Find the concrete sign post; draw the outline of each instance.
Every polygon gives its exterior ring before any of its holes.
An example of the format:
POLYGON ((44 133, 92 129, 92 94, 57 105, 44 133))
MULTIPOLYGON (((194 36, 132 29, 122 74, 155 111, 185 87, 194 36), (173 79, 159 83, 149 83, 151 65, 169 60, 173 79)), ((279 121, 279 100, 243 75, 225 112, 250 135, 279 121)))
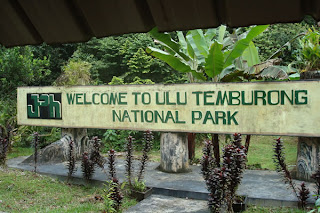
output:
POLYGON ((154 131, 177 132, 228 133, 240 132, 244 134, 281 135, 320 137, 320 116, 318 112, 320 104, 320 83, 316 81, 295 81, 290 82, 230 83, 212 83, 168 85, 137 85, 115 86, 85 86, 63 87, 18 87, 18 124, 23 125, 46 126, 53 126, 69 128, 94 128, 142 130, 150 129, 154 131))

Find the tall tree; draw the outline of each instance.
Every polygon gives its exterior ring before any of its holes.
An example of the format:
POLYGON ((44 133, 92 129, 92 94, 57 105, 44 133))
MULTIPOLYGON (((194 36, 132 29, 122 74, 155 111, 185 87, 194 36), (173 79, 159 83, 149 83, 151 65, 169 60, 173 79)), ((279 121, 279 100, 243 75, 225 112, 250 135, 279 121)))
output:
POLYGON ((157 46, 153 41, 149 34, 141 33, 139 34, 131 34, 120 36, 112 36, 100 39, 93 39, 86 43, 80 44, 76 52, 74 53, 73 58, 77 58, 92 64, 91 72, 92 78, 100 81, 100 83, 107 83, 111 81, 114 76, 124 78, 125 83, 131 83, 135 76, 141 79, 151 79, 153 82, 160 83, 164 81, 164 83, 179 82, 185 81, 182 74, 176 72, 164 62, 157 59, 151 58, 145 54, 143 50, 148 46, 157 46))
POLYGON ((36 85, 44 78, 50 74, 49 65, 49 61, 46 57, 42 58, 35 58, 29 46, 25 47, 18 47, 10 48, 0 47, 0 98, 6 98, 15 99, 16 92, 16 88, 20 86, 29 86, 36 85))

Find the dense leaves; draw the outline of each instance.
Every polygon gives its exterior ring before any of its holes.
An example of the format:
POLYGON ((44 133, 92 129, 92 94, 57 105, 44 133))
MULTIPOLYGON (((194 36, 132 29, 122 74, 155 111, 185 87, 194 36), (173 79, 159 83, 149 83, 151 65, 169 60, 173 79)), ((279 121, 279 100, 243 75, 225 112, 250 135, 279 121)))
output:
POLYGON ((125 83, 131 83, 136 76, 142 79, 149 79, 154 82, 160 83, 161 82, 167 83, 180 82, 184 81, 180 73, 176 72, 164 63, 156 59, 153 59, 145 53, 144 49, 148 46, 156 46, 150 36, 147 34, 139 33, 141 34, 132 34, 120 36, 116 36, 99 39, 93 39, 86 43, 80 44, 73 56, 74 59, 79 59, 93 64, 91 70, 92 78, 100 83, 109 83, 112 79, 114 75, 123 79, 125 83))
POLYGON ((148 130, 144 132, 143 143, 143 148, 142 152, 143 154, 140 161, 140 167, 137 178, 138 178, 138 181, 142 181, 146 166, 149 159, 148 153, 151 151, 153 143, 154 138, 153 134, 151 130, 148 130))
POLYGON ((41 79, 50 74, 48 67, 50 61, 46 58, 36 58, 29 47, 17 47, 8 49, 0 46, 0 98, 9 98, 16 99, 16 88, 19 86, 25 86, 38 85, 41 81, 41 79))
POLYGON ((168 33, 159 33, 155 27, 150 33, 162 46, 162 49, 151 47, 147 47, 147 52, 153 56, 165 62, 174 69, 180 72, 189 74, 189 81, 193 82, 198 79, 203 81, 210 80, 218 81, 222 79, 221 73, 230 66, 243 68, 243 65, 239 66, 239 64, 243 64, 243 59, 247 60, 249 64, 254 64, 259 63, 258 53, 252 41, 257 36, 263 32, 268 27, 267 25, 255 26, 251 27, 248 31, 240 32, 240 30, 236 30, 231 34, 226 34, 226 26, 221 25, 218 29, 199 30, 190 30, 185 35, 181 32, 177 32, 179 41, 175 41, 168 33), (244 53, 244 59, 241 58, 244 53))
POLYGON ((82 155, 81 167, 82 171, 83 177, 86 181, 87 182, 89 182, 91 179, 94 173, 94 163, 90 160, 88 152, 84 152, 82 155))
POLYGON ((127 139, 126 150, 126 159, 125 161, 126 175, 128 182, 129 186, 131 186, 132 182, 131 183, 132 179, 133 172, 132 172, 134 168, 133 165, 133 146, 134 138, 131 136, 130 135, 127 139))
POLYGON ((310 193, 309 188, 308 190, 303 182, 302 182, 300 186, 300 188, 296 186, 295 182, 293 180, 290 172, 285 161, 284 147, 283 142, 280 137, 274 141, 274 161, 276 165, 276 171, 282 175, 283 179, 284 182, 289 185, 298 199, 298 203, 300 208, 305 208, 307 203, 307 199, 308 199, 310 193))
POLYGON ((75 155, 75 146, 73 141, 72 140, 69 142, 68 157, 67 167, 68 171, 68 179, 70 179, 76 170, 76 166, 75 162, 76 164, 75 155))
POLYGON ((1 167, 5 168, 6 166, 7 154, 9 146, 9 140, 8 138, 4 138, 0 136, 0 167, 1 167))
POLYGON ((241 134, 236 132, 233 136, 234 138, 231 144, 225 146, 223 150, 223 154, 221 166, 220 168, 215 166, 216 162, 213 156, 213 147, 212 142, 209 141, 205 142, 205 146, 203 149, 203 156, 201 161, 202 169, 201 167, 202 174, 206 182, 207 187, 209 192, 208 204, 211 212, 220 212, 221 208, 225 205, 228 210, 228 212, 232 212, 232 205, 235 198, 235 193, 237 188, 241 181, 243 172, 246 164, 246 152, 245 148, 241 143, 241 134))
POLYGON ((280 48, 284 45, 286 46, 278 53, 277 57, 281 58, 284 64, 284 65, 288 65, 294 61, 300 47, 298 40, 295 40, 289 43, 288 42, 297 35, 306 31, 308 29, 305 25, 297 23, 295 24, 288 23, 290 24, 280 24, 270 25, 268 29, 262 34, 258 36, 253 40, 259 50, 259 53, 262 61, 266 61, 271 56, 280 48))

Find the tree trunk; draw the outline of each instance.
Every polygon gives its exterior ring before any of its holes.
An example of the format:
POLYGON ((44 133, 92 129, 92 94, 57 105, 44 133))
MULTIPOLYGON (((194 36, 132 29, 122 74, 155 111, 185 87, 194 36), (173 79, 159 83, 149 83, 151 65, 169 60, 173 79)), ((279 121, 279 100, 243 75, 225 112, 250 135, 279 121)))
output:
POLYGON ((247 135, 246 138, 245 145, 246 151, 246 155, 248 153, 250 144, 251 136, 252 135, 247 135))
POLYGON ((188 148, 189 156, 189 160, 193 160, 195 157, 195 141, 196 133, 188 133, 188 148))
POLYGON ((217 167, 220 167, 220 154, 219 139, 219 135, 217 134, 211 134, 212 136, 212 140, 214 155, 217 167))

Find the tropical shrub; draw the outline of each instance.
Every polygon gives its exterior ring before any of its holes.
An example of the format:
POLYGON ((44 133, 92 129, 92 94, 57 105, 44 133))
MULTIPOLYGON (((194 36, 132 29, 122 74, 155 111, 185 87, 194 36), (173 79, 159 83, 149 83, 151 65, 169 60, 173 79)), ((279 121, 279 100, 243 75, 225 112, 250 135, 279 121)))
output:
POLYGON ((148 130, 144 132, 143 143, 142 157, 140 158, 139 167, 136 177, 134 177, 133 156, 133 152, 134 150, 133 145, 134 139, 131 135, 127 138, 126 149, 126 158, 125 162, 126 174, 127 181, 131 190, 139 191, 142 192, 146 190, 146 187, 143 178, 149 157, 148 155, 152 148, 154 137, 152 131, 148 130))
POLYGON ((298 35, 305 32, 307 28, 304 24, 298 23, 283 23, 281 24, 276 24, 270 25, 266 31, 262 34, 257 36, 253 41, 258 49, 260 57, 261 57, 261 61, 267 61, 277 50, 281 48, 281 51, 276 56, 281 59, 283 65, 288 65, 294 61, 298 52, 301 47, 298 40, 294 38, 298 35))
POLYGON ((90 160, 88 152, 84 152, 82 155, 81 167, 83 176, 87 183, 90 181, 94 173, 95 168, 93 167, 95 167, 94 163, 90 160))
POLYGON ((246 58, 249 63, 258 63, 249 60, 253 59, 257 61, 257 57, 247 57, 252 53, 257 54, 256 50, 252 41, 253 39, 265 30, 269 26, 265 25, 266 26, 257 26, 250 28, 250 30, 240 35, 231 36, 225 38, 226 32, 226 27, 222 25, 219 29, 197 30, 189 30, 185 36, 183 32, 176 32, 180 41, 175 41, 168 33, 159 33, 156 27, 148 33, 157 40, 155 41, 162 45, 163 49, 159 49, 149 46, 146 51, 153 56, 164 61, 177 71, 184 73, 189 73, 189 78, 191 82, 197 79, 204 81, 211 79, 217 81, 222 78, 220 75, 223 71, 233 64, 235 60, 242 56, 246 58), (247 48, 254 50, 245 52, 247 48))
POLYGON ((303 67, 302 72, 307 71, 319 70, 320 68, 320 32, 313 28, 314 29, 309 29, 307 33, 305 35, 300 41, 300 42, 302 49, 300 55, 301 58, 303 63, 303 67))
POLYGON ((36 131, 33 135, 33 139, 34 153, 34 171, 36 174, 37 170, 37 166, 38 152, 39 134, 38 131, 37 133, 36 131))
POLYGON ((275 153, 274 157, 274 161, 276 165, 276 171, 280 174, 282 175, 284 183, 288 184, 293 191, 298 200, 299 207, 304 208, 306 207, 307 200, 309 196, 310 192, 309 189, 306 188, 305 183, 301 182, 300 188, 297 188, 295 183, 293 180, 290 172, 285 161, 284 148, 283 141, 279 138, 275 140, 274 145, 274 151, 275 153))
POLYGON ((75 162, 76 164, 75 155, 75 146, 73 141, 72 140, 69 142, 68 159, 67 167, 68 171, 68 180, 70 179, 76 170, 76 166, 75 162))
POLYGON ((129 186, 133 185, 132 184, 131 179, 132 179, 133 163, 133 153, 134 149, 133 148, 133 144, 134 138, 131 136, 130 135, 127 139, 126 150, 126 159, 125 163, 126 171, 126 175, 129 186))
POLYGON ((5 168, 6 166, 7 155, 9 146, 9 142, 10 143, 8 138, 4 138, 0 136, 0 167, 5 168))
POLYGON ((153 143, 154 138, 153 134, 151 130, 148 130, 144 132, 143 143, 143 148, 142 152, 143 154, 140 160, 139 172, 137 176, 138 180, 138 181, 142 181, 146 166, 149 159, 148 153, 151 151, 153 143))
POLYGON ((104 169, 105 160, 103 156, 101 154, 100 150, 102 146, 101 141, 97 136, 94 136, 89 142, 91 147, 90 148, 90 159, 94 164, 102 169, 104 169))
POLYGON ((220 212, 222 207, 226 207, 229 212, 233 212, 232 205, 236 197, 235 194, 237 188, 240 183, 242 178, 242 174, 245 168, 246 162, 246 152, 245 148, 241 143, 241 133, 236 133, 232 136, 234 137, 232 143, 224 147, 222 161, 220 167, 218 167, 216 158, 214 160, 213 148, 214 148, 211 141, 207 141, 203 150, 203 156, 201 162, 202 167, 201 171, 207 186, 209 192, 208 205, 211 212, 220 212))

